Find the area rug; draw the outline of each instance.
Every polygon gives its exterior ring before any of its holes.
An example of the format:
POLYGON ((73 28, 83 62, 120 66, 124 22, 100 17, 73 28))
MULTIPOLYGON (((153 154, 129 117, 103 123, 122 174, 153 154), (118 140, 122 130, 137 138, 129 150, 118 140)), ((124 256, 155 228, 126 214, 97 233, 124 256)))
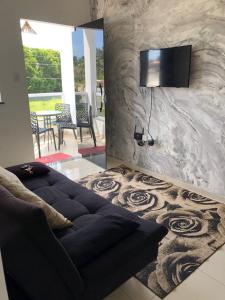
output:
POLYGON ((83 157, 97 154, 105 153, 105 146, 98 146, 98 147, 82 148, 78 149, 78 151, 81 155, 82 154, 83 157))
POLYGON ((124 166, 110 169, 102 173, 84 178, 79 182, 84 186, 109 200, 113 203, 123 207, 135 213, 142 218, 155 221, 167 227, 169 231, 166 237, 161 241, 157 259, 142 270, 136 276, 144 285, 150 289, 161 298, 163 298, 182 282, 191 274, 208 258, 220 247, 225 243, 225 205, 213 200, 177 186, 173 184, 128 168, 124 166))
POLYGON ((54 153, 56 154, 47 155, 49 156, 44 156, 40 158, 38 158, 34 161, 40 162, 46 164, 47 164, 60 161, 64 161, 64 160, 72 158, 72 156, 64 153, 54 153))

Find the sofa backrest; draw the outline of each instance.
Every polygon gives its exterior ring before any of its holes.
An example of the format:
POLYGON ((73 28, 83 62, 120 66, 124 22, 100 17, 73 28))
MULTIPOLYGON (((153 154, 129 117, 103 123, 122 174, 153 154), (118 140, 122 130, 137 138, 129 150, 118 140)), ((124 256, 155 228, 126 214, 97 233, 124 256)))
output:
POLYGON ((8 191, 0 185, 0 245, 4 267, 7 277, 12 279, 26 294, 30 298, 35 300, 44 299, 58 299, 71 300, 79 299, 84 289, 82 280, 78 271, 62 246, 55 237, 48 224, 45 215, 41 209, 33 205, 16 198, 8 191))

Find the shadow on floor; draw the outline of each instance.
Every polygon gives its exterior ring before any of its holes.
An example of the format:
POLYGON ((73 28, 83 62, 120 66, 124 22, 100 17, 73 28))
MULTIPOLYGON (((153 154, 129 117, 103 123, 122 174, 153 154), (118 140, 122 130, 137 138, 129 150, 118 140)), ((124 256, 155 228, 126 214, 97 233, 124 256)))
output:
POLYGON ((84 159, 85 159, 97 165, 102 168, 106 169, 106 154, 104 153, 102 154, 93 154, 89 156, 84 157, 84 159))

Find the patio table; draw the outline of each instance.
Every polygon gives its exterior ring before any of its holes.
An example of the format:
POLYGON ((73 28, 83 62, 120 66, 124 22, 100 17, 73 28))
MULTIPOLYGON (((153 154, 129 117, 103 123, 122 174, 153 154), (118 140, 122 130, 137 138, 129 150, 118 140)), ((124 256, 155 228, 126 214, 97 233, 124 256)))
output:
MULTIPOLYGON (((36 112, 37 117, 40 118, 38 117, 43 117, 44 121, 44 127, 47 128, 51 128, 52 126, 52 122, 51 118, 61 114, 62 113, 61 111, 53 110, 47 110, 43 111, 40 111, 36 112)), ((48 140, 48 151, 49 149, 49 131, 47 136, 48 140)), ((44 138, 45 140, 45 137, 44 138)))
POLYGON ((38 118, 39 117, 43 117, 44 119, 44 123, 47 128, 51 127, 51 118, 61 114, 62 113, 61 111, 53 110, 46 110, 44 111, 40 111, 36 112, 38 118))

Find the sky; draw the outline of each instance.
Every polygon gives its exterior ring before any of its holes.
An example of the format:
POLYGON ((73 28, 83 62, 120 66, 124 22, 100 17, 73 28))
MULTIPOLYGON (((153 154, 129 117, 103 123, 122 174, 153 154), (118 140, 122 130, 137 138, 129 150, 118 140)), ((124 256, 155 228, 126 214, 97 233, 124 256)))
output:
MULTIPOLYGON (((81 57, 84 55, 83 40, 83 29, 79 28, 77 28, 75 32, 74 31, 72 36, 73 40, 73 52, 74 56, 81 57)), ((96 47, 99 48, 103 48, 103 31, 101 30, 96 30, 96 47)))

